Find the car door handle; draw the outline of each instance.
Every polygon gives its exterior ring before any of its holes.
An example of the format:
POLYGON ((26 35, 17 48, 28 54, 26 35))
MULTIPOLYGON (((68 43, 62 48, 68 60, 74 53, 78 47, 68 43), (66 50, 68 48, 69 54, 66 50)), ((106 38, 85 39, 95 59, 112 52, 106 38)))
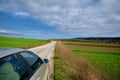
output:
POLYGON ((42 80, 40 77, 36 80, 42 80))

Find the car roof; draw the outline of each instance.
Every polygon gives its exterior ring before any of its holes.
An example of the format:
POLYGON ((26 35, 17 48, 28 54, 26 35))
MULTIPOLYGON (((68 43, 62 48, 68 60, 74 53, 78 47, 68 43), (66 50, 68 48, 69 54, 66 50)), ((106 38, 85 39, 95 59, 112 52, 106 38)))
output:
POLYGON ((25 49, 15 48, 0 48, 0 58, 7 56, 11 54, 18 53, 16 52, 27 51, 25 49))

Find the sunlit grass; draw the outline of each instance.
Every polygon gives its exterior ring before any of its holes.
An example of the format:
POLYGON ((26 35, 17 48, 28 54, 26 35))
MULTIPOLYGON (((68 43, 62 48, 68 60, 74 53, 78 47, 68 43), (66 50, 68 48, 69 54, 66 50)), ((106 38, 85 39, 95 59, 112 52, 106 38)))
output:
POLYGON ((22 48, 28 48, 41 45, 48 43, 50 41, 45 40, 33 39, 20 38, 6 37, 0 36, 0 47, 9 47, 22 48))
POLYGON ((104 74, 104 76, 108 78, 110 80, 119 80, 120 78, 120 55, 119 54, 103 52, 97 52, 85 51, 77 50, 73 50, 73 52, 77 57, 81 57, 81 56, 85 58, 85 60, 86 58, 88 62, 89 60, 90 64, 91 64, 100 72, 102 73, 100 74, 104 74))
POLYGON ((75 56, 66 48, 59 42, 59 44, 58 42, 55 49, 54 64, 54 80, 104 80, 104 78, 96 72, 93 68, 85 59, 81 57, 82 58, 78 58, 75 56))
POLYGON ((84 57, 96 70, 106 78, 106 80, 120 80, 120 44, 109 43, 91 42, 92 41, 88 42, 79 41, 77 42, 68 41, 64 42, 64 43, 69 50, 71 50, 71 51, 75 56, 79 58, 84 57))

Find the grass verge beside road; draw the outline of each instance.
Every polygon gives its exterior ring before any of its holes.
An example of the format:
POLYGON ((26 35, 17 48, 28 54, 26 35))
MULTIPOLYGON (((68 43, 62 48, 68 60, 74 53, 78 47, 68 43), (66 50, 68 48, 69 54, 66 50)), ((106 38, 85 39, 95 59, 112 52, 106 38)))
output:
POLYGON ((49 42, 51 42, 46 40, 33 39, 19 38, 8 37, 0 36, 0 47, 8 47, 21 48, 29 48, 41 45, 45 44, 49 42))
POLYGON ((71 42, 67 41, 69 42, 64 42, 64 43, 71 51, 76 57, 80 58, 82 57, 86 59, 97 71, 98 72, 104 76, 106 80, 120 80, 120 44, 107 43, 103 43, 89 42, 71 42))
POLYGON ((68 49, 63 46, 61 42, 58 42, 56 45, 55 51, 54 62, 54 80, 103 80, 105 79, 101 76, 100 75, 100 74, 96 72, 94 68, 83 58, 81 57, 82 58, 78 58, 71 53, 68 49))

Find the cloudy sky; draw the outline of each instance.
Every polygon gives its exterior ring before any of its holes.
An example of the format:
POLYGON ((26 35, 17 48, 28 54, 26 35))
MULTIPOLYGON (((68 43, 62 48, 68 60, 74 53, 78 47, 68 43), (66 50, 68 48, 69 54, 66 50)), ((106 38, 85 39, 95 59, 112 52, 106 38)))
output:
POLYGON ((19 37, 38 38, 44 39, 55 38, 62 38, 81 37, 120 37, 120 0, 0 0, 0 35, 15 36, 19 37))

